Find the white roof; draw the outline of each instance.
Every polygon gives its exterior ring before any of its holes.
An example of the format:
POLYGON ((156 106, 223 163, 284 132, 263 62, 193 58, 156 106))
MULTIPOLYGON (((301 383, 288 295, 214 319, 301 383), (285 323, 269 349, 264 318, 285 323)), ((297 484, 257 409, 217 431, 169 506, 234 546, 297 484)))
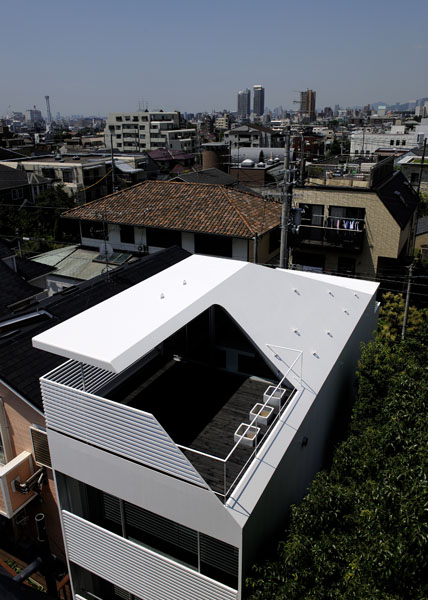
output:
POLYGON ((121 372, 210 306, 219 304, 229 313, 281 373, 285 372, 299 351, 303 351, 303 380, 315 391, 321 386, 359 320, 370 303, 378 287, 377 283, 304 272, 274 269, 239 261, 194 255, 156 275, 48 330, 33 338, 33 346, 69 358, 116 372, 121 372), (266 345, 275 346, 278 359, 266 345))

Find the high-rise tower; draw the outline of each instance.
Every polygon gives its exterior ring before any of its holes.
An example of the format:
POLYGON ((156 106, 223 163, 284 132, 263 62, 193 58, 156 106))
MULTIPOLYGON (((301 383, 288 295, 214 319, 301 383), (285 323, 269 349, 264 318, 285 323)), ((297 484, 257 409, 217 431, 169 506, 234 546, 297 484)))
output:
POLYGON ((315 107, 316 97, 316 92, 308 89, 308 90, 300 92, 300 114, 301 118, 305 117, 309 117, 310 122, 316 119, 315 107))
POLYGON ((258 84, 253 86, 254 94, 254 102, 253 106, 254 108, 254 112, 256 116, 262 116, 264 112, 264 94, 265 90, 262 86, 258 84))
POLYGON ((238 92, 238 104, 237 109, 238 117, 249 117, 251 110, 251 93, 248 88, 238 92))

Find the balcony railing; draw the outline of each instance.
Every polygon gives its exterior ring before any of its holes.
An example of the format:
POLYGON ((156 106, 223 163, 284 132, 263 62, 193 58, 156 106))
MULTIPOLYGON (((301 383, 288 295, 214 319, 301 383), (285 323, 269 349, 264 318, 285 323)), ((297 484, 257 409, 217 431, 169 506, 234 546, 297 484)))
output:
POLYGON ((302 374, 302 351, 290 348, 282 348, 266 345, 276 358, 285 364, 285 374, 276 386, 270 385, 264 394, 260 390, 260 397, 255 397, 253 408, 242 407, 241 415, 233 425, 232 434, 227 433, 227 456, 216 456, 174 442, 155 416, 149 412, 98 395, 115 388, 117 384, 126 380, 126 374, 118 375, 70 360, 41 378, 41 386, 48 429, 71 436, 83 442, 116 454, 201 487, 209 488, 225 503, 254 459, 262 450, 276 425, 285 418, 296 396, 296 391, 287 381, 294 378, 301 382, 302 374), (284 360, 278 355, 282 350, 290 351, 295 360, 284 360), (300 370, 295 366, 300 360, 300 370))
POLYGON ((294 235, 292 242, 294 246, 305 245, 316 245, 337 248, 356 252, 361 250, 364 239, 365 221, 362 219, 337 219, 329 216, 323 225, 302 224, 299 228, 299 232, 294 235), (347 228, 343 225, 347 222, 347 228))

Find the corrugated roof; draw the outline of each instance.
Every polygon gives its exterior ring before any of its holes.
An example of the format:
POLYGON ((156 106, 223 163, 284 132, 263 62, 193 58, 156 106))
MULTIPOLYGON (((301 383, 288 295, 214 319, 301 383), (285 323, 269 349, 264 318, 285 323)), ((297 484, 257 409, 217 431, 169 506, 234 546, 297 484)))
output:
POLYGON ((65 212, 62 216, 68 218, 99 221, 103 219, 112 223, 212 234, 234 237, 250 238, 270 230, 279 224, 281 207, 278 203, 266 200, 257 195, 217 185, 173 182, 148 181, 126 189, 65 212))

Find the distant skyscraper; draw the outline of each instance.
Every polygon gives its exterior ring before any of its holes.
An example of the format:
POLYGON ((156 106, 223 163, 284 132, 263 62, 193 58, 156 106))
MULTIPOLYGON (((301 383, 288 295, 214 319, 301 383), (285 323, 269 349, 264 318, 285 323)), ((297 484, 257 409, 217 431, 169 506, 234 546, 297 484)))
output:
POLYGON ((237 106, 238 117, 249 117, 251 110, 251 93, 248 88, 238 92, 238 108, 237 106))
POLYGON ((253 104, 255 116, 259 116, 263 115, 264 111, 264 92, 265 92, 264 88, 260 85, 255 85, 253 86, 254 92, 254 104, 253 104))
POLYGON ((316 96, 316 92, 308 89, 305 93, 305 91, 300 92, 301 99, 300 100, 300 113, 301 117, 308 116, 310 121, 314 121, 316 117, 315 108, 316 96))

